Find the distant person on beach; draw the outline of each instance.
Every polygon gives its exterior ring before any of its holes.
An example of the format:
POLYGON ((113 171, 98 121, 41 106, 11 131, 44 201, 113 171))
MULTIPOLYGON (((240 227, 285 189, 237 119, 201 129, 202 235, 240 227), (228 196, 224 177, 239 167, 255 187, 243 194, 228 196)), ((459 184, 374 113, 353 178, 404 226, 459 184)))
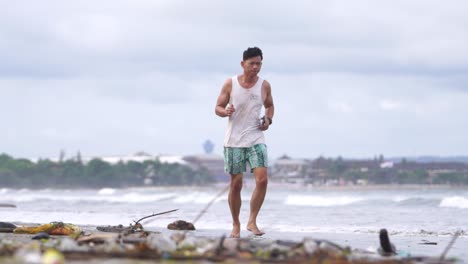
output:
POLYGON ((249 48, 243 53, 241 64, 244 73, 232 77, 225 81, 215 107, 215 113, 221 117, 228 117, 229 121, 224 140, 224 159, 226 172, 231 175, 230 190, 228 200, 233 222, 231 237, 240 238, 240 222, 239 217, 241 205, 241 194, 243 174, 246 170, 246 164, 249 163, 250 168, 254 175, 256 184, 250 203, 250 215, 246 228, 255 235, 260 236, 264 234, 257 225, 257 217, 266 195, 268 179, 267 172, 268 160, 267 149, 263 132, 271 126, 274 113, 274 107, 270 83, 257 75, 261 69, 263 57, 262 51, 257 47, 249 48), (262 107, 265 107, 265 115, 260 119, 262 107))

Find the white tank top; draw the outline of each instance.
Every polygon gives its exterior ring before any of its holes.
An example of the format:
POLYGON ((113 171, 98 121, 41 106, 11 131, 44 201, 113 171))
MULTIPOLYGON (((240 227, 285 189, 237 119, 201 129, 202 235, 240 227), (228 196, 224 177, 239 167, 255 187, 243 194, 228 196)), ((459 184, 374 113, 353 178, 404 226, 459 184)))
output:
POLYGON ((265 144, 264 133, 259 129, 260 121, 260 116, 261 110, 264 104, 264 99, 262 93, 262 87, 263 79, 259 77, 255 85, 250 88, 243 88, 240 84, 236 75, 232 79, 232 87, 229 104, 234 105, 235 111, 229 118, 228 126, 225 134, 224 147, 250 147, 256 144, 265 144))

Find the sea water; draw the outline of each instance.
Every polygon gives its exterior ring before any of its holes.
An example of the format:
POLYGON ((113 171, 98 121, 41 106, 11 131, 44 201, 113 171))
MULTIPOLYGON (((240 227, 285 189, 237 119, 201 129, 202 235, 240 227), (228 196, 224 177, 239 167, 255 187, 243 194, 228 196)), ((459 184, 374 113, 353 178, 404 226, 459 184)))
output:
MULTIPOLYGON (((378 249, 378 233, 381 228, 386 228, 397 247, 414 254, 423 254, 434 256, 441 253, 457 231, 462 233, 448 255, 462 258, 468 263, 468 189, 443 187, 435 188, 422 187, 416 188, 403 188, 396 186, 384 187, 320 188, 270 184, 263 206, 258 218, 258 224, 261 229, 267 232, 266 237, 278 239, 300 240, 304 237, 318 237, 330 239, 340 243, 345 243, 354 248, 378 249), (437 242, 437 247, 423 244, 425 242, 437 242)), ((17 208, 0 208, 0 221, 19 223, 43 223, 58 221, 82 225, 128 225, 145 216, 174 209, 179 211, 154 217, 143 221, 144 228, 152 230, 165 229, 168 224, 176 220, 193 221, 209 203, 214 202, 195 224, 198 231, 212 236, 229 234, 232 222, 227 201, 227 192, 222 193, 225 185, 202 187, 154 187, 114 189, 110 188, 94 189, 14 189, 0 188, 0 203, 14 204, 17 208)), ((243 226, 247 223, 250 208, 249 204, 254 184, 247 182, 242 191, 242 205, 240 217, 243 226)), ((241 236, 247 236, 249 232, 243 231, 241 236)))

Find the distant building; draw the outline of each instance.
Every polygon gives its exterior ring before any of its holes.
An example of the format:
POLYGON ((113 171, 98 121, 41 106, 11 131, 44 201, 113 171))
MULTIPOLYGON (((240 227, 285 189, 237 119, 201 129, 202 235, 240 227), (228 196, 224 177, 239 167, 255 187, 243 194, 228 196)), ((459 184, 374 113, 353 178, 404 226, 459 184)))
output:
MULTIPOLYGON (((120 162, 126 163, 130 161, 139 162, 143 162, 149 160, 155 160, 155 156, 154 156, 142 151, 129 155, 121 156, 110 156, 96 157, 108 163, 112 164, 116 164, 120 162)), ((91 159, 86 159, 87 162, 91 159)))
POLYGON ((175 163, 183 165, 190 165, 184 160, 184 156, 180 155, 160 155, 156 158, 162 163, 166 163, 171 164, 175 163))
POLYGON ((392 168, 394 167, 394 163, 391 161, 385 161, 380 164, 380 168, 384 169, 385 168, 392 168))
POLYGON ((305 183, 308 179, 309 174, 311 170, 311 165, 309 161, 305 159, 293 159, 285 155, 276 160, 271 168, 271 173, 270 173, 272 181, 277 181, 295 183, 305 183))
POLYGON ((198 155, 193 155, 183 156, 183 160, 192 166, 196 169, 203 168, 207 170, 210 176, 212 176, 218 181, 225 181, 230 180, 224 170, 224 159, 222 156, 214 154, 200 154, 198 155))

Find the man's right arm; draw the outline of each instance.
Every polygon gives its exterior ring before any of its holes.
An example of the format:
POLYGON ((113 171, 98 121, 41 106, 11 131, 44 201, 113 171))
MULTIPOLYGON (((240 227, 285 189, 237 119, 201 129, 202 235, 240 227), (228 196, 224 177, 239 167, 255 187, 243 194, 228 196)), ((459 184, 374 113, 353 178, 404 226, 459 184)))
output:
POLYGON ((220 95, 217 100, 215 111, 216 115, 223 117, 230 116, 232 112, 231 111, 227 111, 226 107, 229 102, 230 98, 230 94, 232 89, 232 81, 233 80, 229 79, 224 82, 220 95))

